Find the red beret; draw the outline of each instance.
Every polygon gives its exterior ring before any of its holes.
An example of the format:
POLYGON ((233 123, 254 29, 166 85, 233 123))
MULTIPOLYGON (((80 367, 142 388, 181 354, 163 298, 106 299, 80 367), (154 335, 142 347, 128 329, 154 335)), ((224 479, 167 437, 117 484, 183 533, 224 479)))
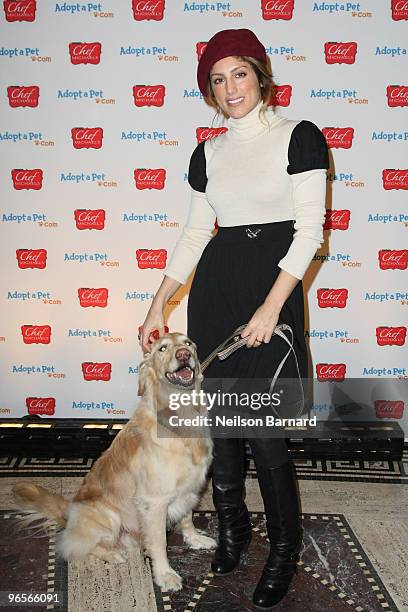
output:
POLYGON ((244 28, 242 29, 228 29, 219 31, 209 40, 199 61, 197 69, 197 80, 199 89, 203 95, 207 96, 207 83, 211 67, 220 59, 230 56, 248 56, 253 57, 265 62, 267 57, 265 48, 252 31, 244 28))

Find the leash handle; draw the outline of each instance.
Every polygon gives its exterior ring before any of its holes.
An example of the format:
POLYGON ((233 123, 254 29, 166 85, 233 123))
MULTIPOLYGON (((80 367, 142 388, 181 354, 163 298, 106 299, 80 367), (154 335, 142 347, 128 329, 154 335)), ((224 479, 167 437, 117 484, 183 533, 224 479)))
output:
MULTIPOLYGON (((276 335, 282 338, 289 346, 289 350, 281 361, 276 370, 269 389, 269 395, 272 395, 277 379, 290 353, 293 352, 295 359, 301 392, 300 409, 297 416, 301 415, 303 411, 305 401, 303 385, 301 379, 297 356, 293 346, 294 336, 292 328, 288 324, 282 323, 276 326, 272 336, 276 335), (287 338, 284 332, 287 330, 290 332, 291 340, 287 338)), ((217 357, 221 360, 228 358, 234 352, 246 344, 246 338, 241 338, 240 333, 247 325, 240 325, 235 331, 213 350, 201 364, 202 373, 206 369, 213 360, 217 357), (225 346, 232 340, 233 342, 229 346, 225 346)), ((275 411, 279 418, 282 417, 275 411)))
MULTIPOLYGON (((295 352, 293 346, 294 337, 292 328, 288 325, 283 323, 275 327, 274 333, 281 337, 288 345, 289 349, 276 370, 269 389, 269 395, 272 395, 273 390, 278 376, 287 358, 292 351, 295 358, 297 371, 301 393, 301 400, 299 400, 300 406, 299 411, 295 418, 301 415, 305 404, 305 400, 304 391, 299 368, 297 357, 295 352), (284 335, 283 330, 289 330, 291 337, 291 341, 289 341, 285 334, 284 335)), ((274 412, 276 413, 280 419, 281 417, 277 411, 274 412)), ((272 410, 274 410, 273 406, 271 404, 272 410)))

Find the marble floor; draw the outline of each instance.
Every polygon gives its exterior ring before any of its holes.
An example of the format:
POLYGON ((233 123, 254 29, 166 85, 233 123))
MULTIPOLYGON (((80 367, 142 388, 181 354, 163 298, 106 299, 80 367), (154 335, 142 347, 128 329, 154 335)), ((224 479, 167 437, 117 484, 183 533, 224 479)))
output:
MULTIPOLYGON (((366 482, 347 480, 346 475, 344 480, 304 479, 298 477, 303 512, 308 521, 314 518, 331 520, 338 515, 342 516, 368 558, 391 599, 391 604, 379 602, 379 608, 408 612, 408 488, 405 481, 382 482, 377 480, 366 482)), ((250 610, 244 604, 233 607, 201 605, 197 598, 175 607, 166 595, 159 601, 151 580, 150 565, 135 550, 128 564, 112 567, 96 559, 86 564, 68 564, 68 612, 152 612, 160 609, 181 612, 195 608, 207 612, 218 610, 250 610)), ((45 486, 56 493, 69 497, 75 493, 81 481, 81 477, 75 477, 26 475, 23 479, 45 486)), ((15 508, 10 489, 16 481, 22 482, 22 478, 3 474, 0 483, 0 509, 7 511, 15 508)), ((257 480, 248 477, 246 487, 246 499, 248 507, 254 514, 263 511, 257 480)), ((209 486, 201 499, 198 511, 209 512, 213 510, 209 486)), ((314 612, 324 608, 293 608, 289 603, 280 605, 279 610, 314 612)), ((349 593, 345 593, 351 603, 347 608, 372 612, 375 608, 357 606, 349 593)), ((333 605, 332 610, 344 609, 333 605)))

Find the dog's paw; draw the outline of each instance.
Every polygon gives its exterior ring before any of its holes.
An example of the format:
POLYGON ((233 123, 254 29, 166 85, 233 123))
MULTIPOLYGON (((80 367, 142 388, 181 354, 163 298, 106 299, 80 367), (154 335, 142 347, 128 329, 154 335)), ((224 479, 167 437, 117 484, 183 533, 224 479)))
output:
POLYGON ((202 532, 197 530, 194 534, 189 534, 189 536, 185 538, 187 543, 191 549, 211 549, 216 547, 218 543, 214 539, 206 535, 202 532))
POLYGON ((162 590, 167 591, 179 591, 182 587, 182 579, 173 569, 169 568, 169 570, 160 573, 156 573, 154 578, 156 583, 162 590))

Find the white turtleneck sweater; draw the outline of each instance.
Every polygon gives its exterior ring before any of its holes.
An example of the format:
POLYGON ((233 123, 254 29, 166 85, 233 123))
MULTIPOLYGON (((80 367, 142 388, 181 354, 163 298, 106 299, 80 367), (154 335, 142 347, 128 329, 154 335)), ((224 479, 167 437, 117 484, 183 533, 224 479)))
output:
POLYGON ((297 278, 302 279, 316 251, 323 241, 323 227, 325 215, 326 171, 329 165, 326 141, 316 125, 308 121, 290 120, 276 115, 271 107, 259 118, 258 113, 262 105, 261 101, 243 118, 229 118, 227 122, 228 131, 220 136, 200 143, 191 155, 188 179, 192 188, 189 214, 181 236, 177 243, 164 274, 184 284, 198 262, 205 247, 212 237, 216 218, 220 227, 266 223, 290 220, 295 220, 293 240, 285 256, 279 261, 278 266, 297 278))

